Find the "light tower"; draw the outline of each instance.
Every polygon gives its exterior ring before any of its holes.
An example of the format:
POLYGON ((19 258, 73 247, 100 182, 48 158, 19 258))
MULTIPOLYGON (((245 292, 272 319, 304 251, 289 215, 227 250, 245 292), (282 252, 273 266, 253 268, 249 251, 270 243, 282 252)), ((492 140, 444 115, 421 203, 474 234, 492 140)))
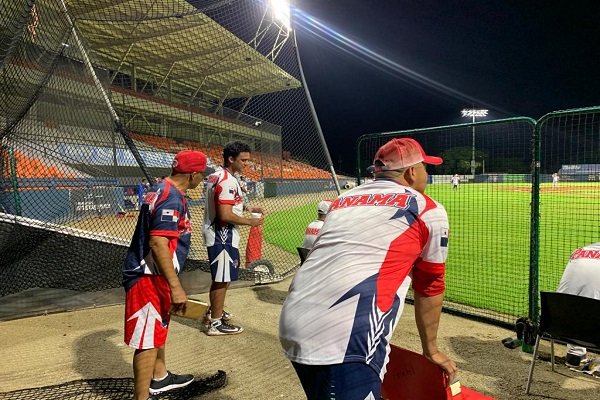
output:
POLYGON ((462 109, 462 117, 471 117, 473 122, 472 131, 472 148, 471 169, 471 174, 474 180, 475 172, 475 117, 485 117, 488 113, 488 109, 478 109, 473 108, 469 109, 462 109))

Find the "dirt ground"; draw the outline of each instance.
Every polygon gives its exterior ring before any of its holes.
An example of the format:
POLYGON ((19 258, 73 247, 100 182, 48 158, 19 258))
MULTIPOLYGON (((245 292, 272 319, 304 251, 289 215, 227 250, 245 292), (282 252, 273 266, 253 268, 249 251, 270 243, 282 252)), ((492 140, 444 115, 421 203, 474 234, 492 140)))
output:
MULTIPOLYGON (((167 348, 167 358, 169 369, 177 373, 192 373, 200 377, 211 375, 221 369, 228 374, 228 383, 224 388, 196 398, 209 400, 300 399, 304 398, 301 387, 290 364, 281 352, 277 335, 278 317, 290 283, 290 278, 276 284, 232 289, 228 294, 226 307, 234 314, 234 321, 244 326, 245 332, 240 335, 224 337, 209 337, 199 331, 199 322, 177 318, 172 325, 167 348)), ((132 377, 131 362, 133 351, 122 344, 123 306, 110 306, 15 320, 0 323, 0 392, 58 384, 79 379, 132 377)), ((548 361, 537 361, 530 397, 523 393, 532 356, 517 349, 511 350, 502 346, 501 340, 513 333, 505 329, 445 314, 442 318, 439 336, 439 347, 450 355, 458 364, 461 384, 477 391, 501 400, 518 399, 546 399, 585 400, 600 398, 600 380, 570 371, 563 365, 556 365, 556 371, 552 372, 548 361)), ((413 315, 413 307, 408 305, 391 342, 418 352, 420 347, 413 315)), ((557 355, 564 356, 565 346, 557 345, 557 355)), ((194 295, 193 297, 207 301, 207 295, 194 295)), ((549 345, 545 342, 542 351, 549 354, 549 345)))

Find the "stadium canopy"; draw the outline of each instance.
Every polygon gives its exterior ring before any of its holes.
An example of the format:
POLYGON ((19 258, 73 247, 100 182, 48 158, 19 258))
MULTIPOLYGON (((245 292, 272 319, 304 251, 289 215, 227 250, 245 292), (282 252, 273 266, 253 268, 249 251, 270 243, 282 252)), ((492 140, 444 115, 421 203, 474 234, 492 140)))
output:
POLYGON ((158 76, 171 85, 172 89, 189 93, 194 96, 198 94, 221 102, 227 99, 251 97, 301 87, 300 82, 246 43, 184 0, 163 2, 152 0, 65 0, 68 11, 85 40, 96 56, 95 62, 115 72, 131 73, 129 68, 135 68, 135 77, 154 82, 158 76))

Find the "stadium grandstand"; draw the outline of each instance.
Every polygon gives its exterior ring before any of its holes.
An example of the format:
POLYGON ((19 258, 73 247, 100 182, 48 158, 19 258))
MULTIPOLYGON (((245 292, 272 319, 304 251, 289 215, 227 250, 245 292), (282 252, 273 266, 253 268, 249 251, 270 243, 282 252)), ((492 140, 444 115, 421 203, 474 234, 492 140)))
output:
MULTIPOLYGON (((250 199, 274 217, 266 224, 261 255, 242 278, 249 280, 278 280, 292 272, 299 262, 295 248, 300 242, 306 222, 313 218, 312 205, 326 197, 336 196, 337 179, 311 109, 289 23, 278 18, 270 5, 260 1, 204 1, 98 0, 32 1, 16 2, 2 0, 3 14, 0 26, 0 151, 2 155, 0 190, 0 239, 3 255, 0 265, 0 285, 6 318, 52 309, 51 303, 33 309, 26 303, 17 307, 11 299, 30 290, 45 290, 44 297, 49 303, 84 285, 88 292, 119 288, 122 259, 136 220, 142 177, 151 181, 169 174, 174 154, 188 148, 205 152, 209 159, 208 173, 221 164, 223 146, 231 140, 242 140, 252 148, 252 162, 244 173, 252 191, 250 199), (285 244, 268 239, 287 226, 277 226, 277 212, 305 206, 305 221, 299 221, 295 240, 285 244), (19 276, 23 268, 47 270, 47 250, 31 242, 43 237, 46 244, 70 243, 53 250, 57 265, 25 284, 19 276), (14 249, 16 243, 30 243, 25 253, 14 249), (91 277, 81 286, 84 271, 91 277)), ((194 233, 191 259, 185 269, 194 272, 208 270, 199 227, 194 233)), ((194 221, 200 226, 204 204, 202 189, 188 192, 194 221)), ((119 302, 120 296, 112 296, 102 302, 119 302)))

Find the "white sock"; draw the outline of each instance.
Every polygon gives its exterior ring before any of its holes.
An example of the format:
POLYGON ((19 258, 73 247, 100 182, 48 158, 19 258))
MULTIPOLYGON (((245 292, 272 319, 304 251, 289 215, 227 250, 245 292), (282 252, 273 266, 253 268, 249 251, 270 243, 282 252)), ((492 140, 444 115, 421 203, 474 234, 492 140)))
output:
POLYGON ((159 379, 157 379, 153 378, 154 381, 161 381, 168 377, 168 372, 165 376, 159 379))

